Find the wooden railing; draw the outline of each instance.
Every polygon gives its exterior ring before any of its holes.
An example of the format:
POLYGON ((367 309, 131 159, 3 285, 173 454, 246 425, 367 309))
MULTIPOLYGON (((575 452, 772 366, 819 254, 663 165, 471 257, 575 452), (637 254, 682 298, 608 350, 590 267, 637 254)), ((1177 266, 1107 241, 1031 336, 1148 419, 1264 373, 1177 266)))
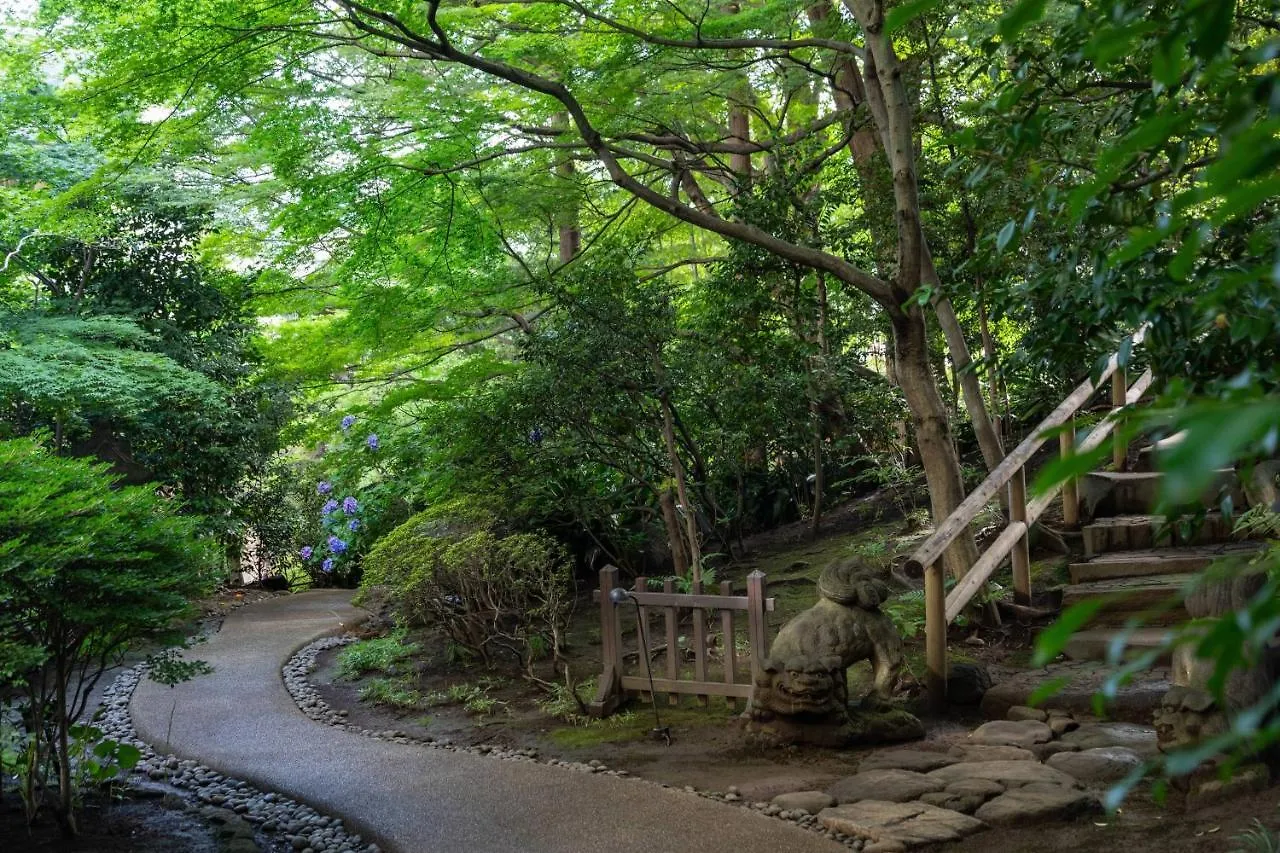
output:
MULTIPOLYGON (((1053 433, 1059 429, 1061 455, 1088 453, 1101 445, 1120 422, 1120 411, 1138 401, 1153 381, 1150 369, 1129 387, 1119 353, 1112 355, 1098 378, 1085 380, 1048 415, 936 529, 908 559, 907 569, 923 573, 925 583, 926 683, 933 706, 945 705, 947 672, 947 626, 960 614, 1007 556, 1011 558, 1015 599, 1026 603, 1031 599, 1028 531, 1060 491, 1063 496, 1063 521, 1072 528, 1078 524, 1078 493, 1073 479, 1027 503, 1025 466, 1053 433), (946 595, 941 556, 969 526, 1001 488, 1008 487, 1009 519, 1004 529, 962 578, 946 595), (1111 383, 1111 410, 1076 448, 1075 415, 1109 379, 1111 383)), ((1113 437, 1112 460, 1116 470, 1124 470, 1128 447, 1118 431, 1113 437)), ((1146 334, 1145 326, 1133 334, 1132 346, 1140 345, 1146 334)))
POLYGON ((747 578, 746 596, 733 595, 730 581, 719 584, 720 594, 705 594, 700 583, 693 583, 689 593, 676 593, 673 579, 665 580, 663 592, 649 592, 647 578, 638 577, 626 600, 615 604, 609 593, 619 586, 619 569, 609 566, 600 571, 600 588, 593 594, 600 607, 603 668, 596 695, 588 708, 595 717, 609 715, 627 695, 648 696, 649 692, 666 693, 670 704, 677 704, 681 694, 696 696, 699 703, 706 704, 710 695, 722 696, 731 702, 750 699, 755 672, 768 650, 766 613, 774 610, 775 600, 765 596, 765 574, 754 570, 747 578), (708 680, 709 647, 707 611, 719 611, 723 670, 720 681, 708 680), (746 611, 753 678, 739 681, 739 662, 735 639, 735 613, 746 611), (692 679, 682 678, 683 664, 679 633, 681 610, 691 610, 688 644, 693 655, 692 679), (625 670, 624 621, 633 621, 637 666, 630 675, 625 670), (656 650, 651 621, 660 613, 665 635, 665 665, 660 672, 655 668, 656 650))

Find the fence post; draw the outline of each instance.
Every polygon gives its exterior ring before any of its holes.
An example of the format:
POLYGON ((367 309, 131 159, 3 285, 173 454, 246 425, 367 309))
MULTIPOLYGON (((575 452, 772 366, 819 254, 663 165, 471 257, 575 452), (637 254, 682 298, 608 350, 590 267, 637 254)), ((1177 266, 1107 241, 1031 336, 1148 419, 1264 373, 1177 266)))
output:
MULTIPOLYGON (((1112 377, 1111 394, 1111 405, 1113 410, 1119 409, 1125 406, 1127 391, 1127 370, 1123 367, 1118 367, 1112 377)), ((1118 419, 1112 435, 1113 445, 1112 460, 1115 471, 1124 472, 1127 461, 1127 444, 1122 433, 1122 424, 1118 419)))
MULTIPOLYGON (((694 647, 694 677, 696 681, 703 682, 707 681, 707 643, 705 611, 701 608, 692 608, 692 640, 694 647)), ((703 591, 701 580, 690 582, 690 592, 694 595, 701 595, 703 591)), ((700 707, 705 707, 708 703, 709 697, 705 694, 697 694, 695 700, 700 707)))
MULTIPOLYGON (((678 612, 676 607, 668 605, 664 609, 667 648, 666 655, 666 666, 667 678, 672 681, 678 680, 681 663, 677 625, 678 619, 678 612)), ((674 593, 674 580, 668 577, 664 582, 663 592, 670 595, 674 593)), ((668 692, 668 705, 679 705, 679 695, 675 692, 668 692)))
POLYGON ((1026 525, 1027 515, 1027 506, 1025 476, 1025 466, 1020 466, 1013 475, 1008 484, 1011 523, 1023 522, 1023 531, 1014 544, 1011 554, 1012 569, 1015 600, 1022 604, 1029 604, 1031 596, 1029 546, 1029 529, 1026 525))
POLYGON ((620 704, 622 668, 621 628, 616 609, 609 596, 609 592, 618 585, 618 568, 606 565, 599 573, 600 590, 601 638, 603 669, 596 695, 589 708, 594 716, 607 716, 620 704))
POLYGON ((938 560, 925 568, 924 580, 925 584, 926 675, 926 685, 930 707, 936 712, 946 708, 947 664, 947 630, 944 582, 942 562, 938 560))
POLYGON ((755 569, 747 576, 748 618, 748 634, 751 647, 751 655, 753 684, 758 681, 763 669, 763 661, 768 657, 765 600, 765 573, 755 569))
MULTIPOLYGON (((636 645, 638 658, 639 672, 642 676, 649 672, 652 665, 651 659, 645 659, 649 648, 650 627, 649 610, 645 605, 636 607, 637 615, 637 641, 636 645)), ((635 579, 634 592, 639 593, 647 591, 647 577, 639 576, 635 579)), ((640 692, 641 701, 651 701, 652 695, 647 689, 640 692)))
MULTIPOLYGON (((1077 529, 1080 523, 1079 510, 1079 498, 1076 478, 1072 477, 1064 482, 1062 492, 1062 509, 1064 525, 1067 529, 1077 529)), ((1060 457, 1065 458, 1074 453, 1076 433, 1075 416, 1072 415, 1059 435, 1060 451, 1060 457)))
MULTIPOLYGON (((720 611, 721 621, 723 655, 724 683, 731 685, 736 683, 737 667, 734 617, 734 613, 732 609, 725 608, 720 611)), ((723 580, 720 585, 720 595, 730 598, 733 594, 732 582, 723 580)), ((740 706, 734 697, 726 697, 726 704, 731 708, 738 710, 740 706)))

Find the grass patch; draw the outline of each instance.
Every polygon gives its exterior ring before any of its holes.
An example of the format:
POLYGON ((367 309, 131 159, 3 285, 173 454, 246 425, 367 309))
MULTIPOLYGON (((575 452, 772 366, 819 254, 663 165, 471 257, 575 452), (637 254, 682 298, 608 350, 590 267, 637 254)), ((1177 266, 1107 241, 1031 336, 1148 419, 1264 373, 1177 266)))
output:
MULTIPOLYGON (((603 744, 647 739, 654 723, 651 709, 634 700, 627 710, 602 719, 584 719, 581 723, 552 730, 548 735, 557 745, 566 748, 588 748, 603 744)), ((659 712, 663 726, 671 726, 678 734, 693 729, 710 726, 721 726, 738 713, 726 705, 714 704, 705 709, 689 707, 665 707, 659 704, 659 712)))
POLYGON ((489 716, 499 707, 506 707, 507 703, 491 697, 488 692, 495 684, 491 681, 483 679, 477 682, 465 682, 452 685, 443 690, 432 691, 425 698, 427 705, 433 707, 452 705, 461 705, 464 711, 475 716, 489 716))
POLYGON ((423 700, 422 694, 408 686, 403 680, 388 678, 374 678, 360 688, 359 696, 362 701, 391 707, 402 710, 417 709, 423 700))
POLYGON ((337 661, 337 674, 340 679, 353 680, 369 673, 392 675, 402 674, 410 657, 419 652, 418 644, 405 642, 406 634, 402 631, 397 631, 389 636, 357 642, 344 647, 337 661))

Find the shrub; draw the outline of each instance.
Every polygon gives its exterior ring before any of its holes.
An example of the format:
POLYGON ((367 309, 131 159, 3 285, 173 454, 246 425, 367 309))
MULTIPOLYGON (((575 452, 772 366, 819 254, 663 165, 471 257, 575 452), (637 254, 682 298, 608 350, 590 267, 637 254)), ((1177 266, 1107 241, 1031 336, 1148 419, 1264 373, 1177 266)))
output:
POLYGON ((570 565, 565 550, 555 539, 540 533, 501 534, 488 513, 449 506, 420 513, 382 539, 366 558, 364 585, 384 585, 401 624, 440 628, 460 650, 492 667, 498 657, 514 658, 528 671, 535 659, 560 649, 572 602, 570 565))

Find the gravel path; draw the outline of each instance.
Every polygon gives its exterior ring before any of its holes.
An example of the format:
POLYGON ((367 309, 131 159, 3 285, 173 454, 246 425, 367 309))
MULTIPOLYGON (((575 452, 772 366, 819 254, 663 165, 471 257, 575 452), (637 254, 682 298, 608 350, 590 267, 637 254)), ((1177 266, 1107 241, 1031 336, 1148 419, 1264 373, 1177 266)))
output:
POLYGON ((156 748, 301 801, 341 819, 388 850, 403 853, 630 853, 685 853, 836 853, 849 849, 816 834, 753 812, 631 779, 583 773, 529 761, 504 761, 463 752, 384 742, 303 717, 280 677, 281 667, 294 652, 319 636, 343 632, 359 622, 363 614, 350 604, 351 592, 322 591, 271 599, 232 612, 219 633, 191 653, 213 665, 215 673, 169 688, 144 680, 136 689, 130 708, 138 735, 156 748))

